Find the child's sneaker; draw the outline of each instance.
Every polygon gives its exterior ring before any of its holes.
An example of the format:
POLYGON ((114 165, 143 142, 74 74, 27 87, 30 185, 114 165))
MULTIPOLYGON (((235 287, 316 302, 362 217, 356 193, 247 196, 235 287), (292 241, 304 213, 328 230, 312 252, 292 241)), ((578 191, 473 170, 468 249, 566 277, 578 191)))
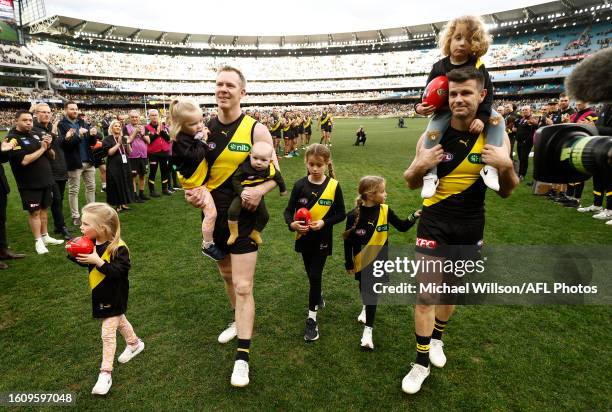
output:
POLYGON ((105 372, 101 372, 98 377, 98 380, 93 388, 91 393, 97 395, 106 395, 110 389, 112 384, 112 378, 111 373, 105 372))
POLYGON ((372 328, 367 326, 365 326, 362 336, 361 341, 361 348, 365 350, 370 350, 370 351, 374 350, 373 340, 372 333, 372 328))
POLYGON ((306 322, 306 324, 304 336, 304 340, 307 342, 311 342, 316 340, 319 339, 319 335, 317 322, 313 319, 309 317, 306 322))
POLYGON ((423 185, 421 193, 421 197, 425 199, 433 197, 435 194, 439 181, 437 174, 431 173, 427 173, 423 178, 423 185))
POLYGON ((136 356, 137 355, 144 350, 145 346, 144 342, 141 340, 139 340, 137 346, 133 349, 128 345, 123 352, 118 358, 118 362, 122 363, 126 363, 136 356))
POLYGON ((500 188, 499 183, 499 178, 497 169, 489 165, 485 165, 481 170, 480 173, 486 186, 495 191, 499 191, 500 188))
POLYGON ((216 261, 220 261, 226 257, 226 253, 224 252, 213 243, 207 247, 202 246, 202 254, 216 261))
POLYGON ((589 212, 599 212, 603 209, 602 208, 601 206, 590 205, 592 206, 582 207, 578 208, 577 211, 582 213, 589 212))

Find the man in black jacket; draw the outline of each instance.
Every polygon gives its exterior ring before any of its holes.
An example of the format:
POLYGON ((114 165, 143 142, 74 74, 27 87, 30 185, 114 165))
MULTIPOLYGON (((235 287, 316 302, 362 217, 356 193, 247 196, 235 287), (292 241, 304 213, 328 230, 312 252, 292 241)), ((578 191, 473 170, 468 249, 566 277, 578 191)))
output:
POLYGON ((41 136, 45 134, 51 135, 52 139, 51 147, 55 156, 49 159, 53 175, 54 180, 52 188, 52 202, 51 209, 55 228, 54 233, 63 235, 66 240, 72 239, 72 235, 66 225, 63 210, 63 202, 66 184, 68 179, 68 175, 63 151, 60 146, 57 134, 57 130, 51 123, 51 110, 48 104, 41 103, 36 106, 36 121, 34 122, 33 133, 41 136))
MULTIPOLYGON (((0 159, 0 260, 17 259, 25 257, 23 254, 15 253, 8 248, 6 233, 6 220, 7 198, 10 188, 7 181, 2 163, 9 161, 9 155, 15 146, 15 142, 11 143, 6 140, 2 140, 1 144, 0 159)), ((8 265, 4 262, 0 261, 0 269, 7 269, 8 265)))
POLYGON ((95 171, 93 155, 90 146, 95 145, 96 141, 95 137, 91 137, 86 129, 80 125, 78 118, 78 105, 74 102, 70 101, 65 103, 64 107, 65 111, 65 117, 58 123, 58 138, 59 144, 64 151, 65 160, 68 172, 68 180, 69 202, 74 226, 80 226, 80 213, 78 201, 81 177, 82 176, 85 183, 86 191, 85 193, 86 203, 90 203, 95 201, 95 171))
POLYGON ((516 128, 517 149, 519 160, 519 178, 521 181, 525 178, 528 168, 529 154, 533 146, 533 137, 535 132, 538 127, 538 118, 532 115, 532 108, 528 105, 524 105, 521 110, 521 117, 515 122, 516 128))
POLYGON ((50 149, 52 138, 49 134, 39 135, 32 133, 33 123, 32 114, 26 111, 18 111, 15 117, 15 127, 9 131, 7 138, 13 145, 9 158, 12 170, 21 196, 23 207, 29 214, 28 222, 35 240, 35 249, 38 254, 44 254, 48 253, 47 245, 58 245, 64 241, 50 237, 47 230, 47 208, 51 205, 53 178, 49 158, 55 155, 50 149))

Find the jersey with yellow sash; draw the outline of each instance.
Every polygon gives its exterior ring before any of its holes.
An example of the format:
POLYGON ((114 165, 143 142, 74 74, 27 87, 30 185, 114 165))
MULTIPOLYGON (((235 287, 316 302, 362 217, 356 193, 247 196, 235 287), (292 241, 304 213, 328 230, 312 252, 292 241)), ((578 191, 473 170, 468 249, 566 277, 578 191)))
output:
POLYGON ((96 250, 101 255, 101 259, 106 262, 103 266, 99 268, 94 265, 89 265, 89 287, 91 291, 92 299, 92 310, 94 318, 105 318, 120 315, 125 313, 127 309, 129 286, 128 273, 131 265, 130 262, 129 251, 123 241, 120 241, 116 255, 111 258, 107 245, 96 245, 96 250), (101 248, 106 248, 103 252, 101 248))
MULTIPOLYGON (((330 177, 326 186, 323 191, 312 206, 309 209, 311 216, 311 221, 323 220, 331 208, 334 202, 336 193, 336 189, 338 185, 338 181, 330 177)), ((301 236, 296 232, 296 239, 299 239, 301 236)))
POLYGON ((216 119, 212 120, 210 126, 211 132, 207 141, 212 150, 207 153, 208 171, 206 179, 205 178, 207 188, 212 191, 226 185, 231 189, 231 177, 238 168, 246 159, 251 151, 253 139, 253 131, 257 121, 249 116, 243 114, 236 120, 228 125, 223 125, 216 119))
POLYGON ((479 135, 472 135, 467 132, 462 132, 449 127, 440 140, 444 153, 442 162, 438 164, 437 169, 439 183, 434 196, 423 200, 424 212, 436 212, 454 217, 469 217, 476 218, 484 216, 484 203, 486 187, 479 173, 484 165, 481 159, 481 153, 487 137, 484 132, 479 135))
POLYGON ((383 246, 387 244, 388 238, 388 205, 384 204, 381 204, 377 221, 372 235, 365 246, 363 247, 361 251, 354 256, 354 271, 359 272, 373 262, 379 254, 383 246))
POLYGON ((321 116, 321 126, 326 126, 329 121, 331 116, 329 114, 325 114, 325 116, 321 116))
POLYGON ((309 116, 306 120, 305 124, 304 122, 304 127, 305 129, 311 126, 312 122, 312 118, 309 116))
POLYGON ((279 129, 279 128, 281 124, 280 120, 277 120, 273 126, 270 130, 272 132, 274 132, 279 129))

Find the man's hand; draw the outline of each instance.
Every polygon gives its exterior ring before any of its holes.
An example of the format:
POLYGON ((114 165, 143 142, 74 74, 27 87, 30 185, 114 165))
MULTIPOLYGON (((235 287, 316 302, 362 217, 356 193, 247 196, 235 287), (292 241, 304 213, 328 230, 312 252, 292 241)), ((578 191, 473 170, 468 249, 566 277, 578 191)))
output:
POLYGON ((483 148, 481 152, 482 156, 482 161, 486 164, 499 170, 506 168, 512 168, 513 166, 512 161, 509 156, 507 148, 503 146, 494 146, 490 144, 486 144, 483 148))
POLYGON ((88 133, 88 130, 85 128, 81 127, 79 130, 79 134, 82 135, 84 135, 88 133))
POLYGON ((425 148, 424 145, 421 148, 419 154, 419 160, 423 167, 428 170, 439 164, 442 160, 444 155, 444 151, 442 145, 438 144, 430 149, 425 148))
POLYGON ((477 135, 475 134, 480 134, 484 128, 484 123, 479 119, 475 119, 471 122, 470 126, 469 131, 472 134, 477 135))
POLYGON ((10 142, 6 140, 2 140, 1 145, 1 151, 9 151, 13 150, 14 146, 15 146, 16 142, 15 140, 10 141, 10 142))
POLYGON ((71 140, 73 137, 75 133, 75 129, 70 128, 66 133, 65 138, 67 140, 71 140))
POLYGON ((204 208, 205 204, 206 204, 205 199, 204 193, 206 190, 205 186, 201 186, 199 187, 185 190, 185 198, 188 203, 195 207, 200 209, 204 208))
POLYGON ((46 150, 50 147, 52 140, 51 136, 47 135, 44 135, 44 136, 41 143, 41 147, 45 150, 46 150))
POLYGON ((93 135, 97 135, 97 128, 96 126, 92 126, 90 129, 90 134, 93 135))
POLYGON ((250 211, 254 211, 258 206, 264 194, 258 187, 246 187, 242 192, 241 196, 242 202, 242 207, 250 211))

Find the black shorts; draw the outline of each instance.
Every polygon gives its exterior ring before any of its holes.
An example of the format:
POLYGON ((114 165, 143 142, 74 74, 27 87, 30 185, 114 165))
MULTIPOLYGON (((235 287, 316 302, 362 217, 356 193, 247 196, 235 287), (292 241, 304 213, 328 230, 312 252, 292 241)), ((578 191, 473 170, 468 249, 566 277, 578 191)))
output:
POLYGON ((418 224, 415 251, 426 255, 453 258, 458 258, 465 253, 471 255, 479 250, 482 246, 485 221, 484 216, 474 217, 465 220, 444 218, 428 213, 425 208, 418 224))
POLYGON ((129 158, 129 163, 132 174, 132 175, 145 176, 147 168, 147 158, 129 158))
POLYGON ((271 133, 272 137, 275 139, 280 139, 281 137, 281 133, 280 129, 272 132, 271 133))
POLYGON ((310 135, 312 134, 312 131, 311 126, 309 126, 305 128, 304 131, 305 134, 310 135))
POLYGON ((52 201, 52 186, 49 186, 45 188, 33 189, 23 189, 19 190, 22 201, 23 210, 25 210, 29 212, 33 212, 42 209, 47 209, 51 205, 52 201))
POLYGON ((212 192, 217 210, 217 217, 213 234, 213 240, 216 246, 226 253, 235 254, 244 254, 258 251, 258 246, 249 236, 255 226, 255 214, 246 210, 242 209, 239 218, 239 236, 233 245, 227 245, 227 241, 230 235, 228 225, 228 209, 234 196, 233 191, 223 194, 212 192))

